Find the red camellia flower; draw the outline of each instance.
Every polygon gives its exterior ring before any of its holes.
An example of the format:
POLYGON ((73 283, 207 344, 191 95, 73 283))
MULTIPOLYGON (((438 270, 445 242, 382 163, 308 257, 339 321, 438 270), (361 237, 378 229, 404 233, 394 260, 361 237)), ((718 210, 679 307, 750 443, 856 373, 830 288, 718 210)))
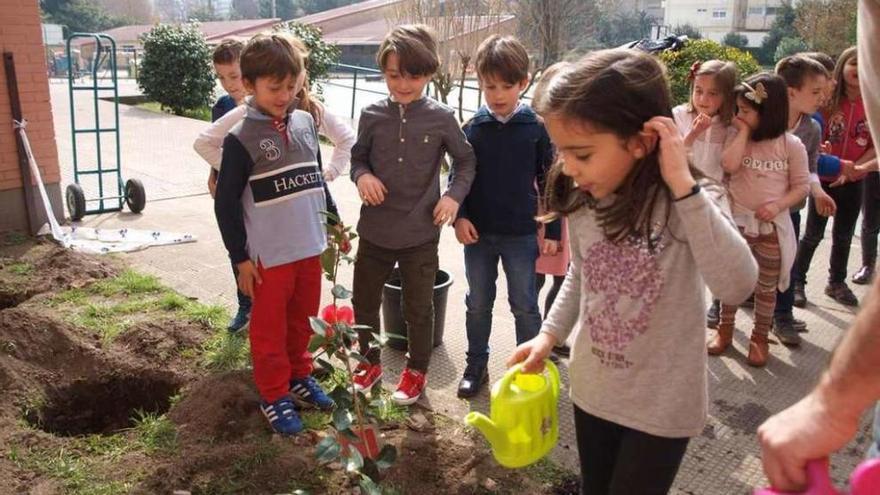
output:
POLYGON ((353 309, 349 306, 337 306, 330 304, 321 309, 320 316, 324 321, 330 325, 327 329, 326 334, 327 338, 332 338, 333 334, 333 325, 338 322, 345 323, 349 325, 354 325, 354 316, 353 309))

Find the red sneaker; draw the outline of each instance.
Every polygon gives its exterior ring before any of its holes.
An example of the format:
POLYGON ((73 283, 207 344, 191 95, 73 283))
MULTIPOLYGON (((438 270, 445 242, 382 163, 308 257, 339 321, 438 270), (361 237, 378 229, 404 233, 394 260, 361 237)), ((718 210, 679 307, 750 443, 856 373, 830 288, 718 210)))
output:
POLYGON ((397 389, 392 396, 394 402, 401 405, 410 405, 416 402, 423 392, 426 385, 426 375, 418 371, 409 368, 405 368, 401 376, 397 389))
POLYGON ((356 391, 361 391, 370 390, 381 377, 383 373, 381 364, 376 364, 372 365, 367 363, 359 363, 354 372, 354 378, 353 380, 356 391))

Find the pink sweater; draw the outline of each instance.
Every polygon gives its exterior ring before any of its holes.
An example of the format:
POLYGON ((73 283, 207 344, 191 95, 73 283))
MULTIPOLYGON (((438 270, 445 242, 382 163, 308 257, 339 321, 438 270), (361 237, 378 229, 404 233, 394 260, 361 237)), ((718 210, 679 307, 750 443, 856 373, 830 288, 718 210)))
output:
POLYGON ((809 174, 807 153, 800 139, 790 133, 786 133, 778 138, 756 142, 750 140, 744 152, 740 168, 731 175, 728 188, 735 205, 753 211, 768 202, 780 199, 786 195, 790 189, 802 188, 806 195, 809 191, 809 174))

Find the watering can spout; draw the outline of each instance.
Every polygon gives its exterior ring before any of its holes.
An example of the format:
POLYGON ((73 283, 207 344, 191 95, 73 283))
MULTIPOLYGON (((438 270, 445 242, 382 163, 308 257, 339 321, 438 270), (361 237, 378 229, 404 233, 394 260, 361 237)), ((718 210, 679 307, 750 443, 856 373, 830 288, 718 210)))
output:
POLYGON ((466 423, 478 429, 488 441, 494 450, 504 451, 508 443, 508 438, 506 434, 500 430, 496 424, 489 418, 483 414, 476 412, 471 412, 464 417, 466 423))

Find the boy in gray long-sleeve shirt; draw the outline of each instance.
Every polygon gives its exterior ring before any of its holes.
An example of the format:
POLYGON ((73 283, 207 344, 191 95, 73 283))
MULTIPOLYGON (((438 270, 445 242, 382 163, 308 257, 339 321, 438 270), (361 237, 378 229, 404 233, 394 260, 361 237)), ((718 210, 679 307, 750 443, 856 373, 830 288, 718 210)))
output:
MULTIPOLYGON (((438 265, 438 244, 441 225, 454 222, 459 206, 469 191, 475 172, 475 157, 451 109, 423 95, 425 86, 439 65, 435 39, 427 26, 405 24, 388 33, 376 56, 390 93, 390 98, 371 105, 362 111, 358 129, 358 139, 352 149, 351 178, 356 183, 363 202, 358 229, 360 239, 354 272, 353 303, 356 321, 378 332, 382 288, 397 263, 402 281, 404 316, 408 330, 409 358, 393 398, 399 404, 408 405, 417 401, 424 389, 433 339, 433 288, 438 265), (441 160, 447 151, 453 158, 449 187, 441 197, 439 180, 441 160)), ((371 345, 372 336, 369 331, 360 331, 361 352, 370 362, 358 364, 354 382, 358 390, 370 389, 382 375, 379 348, 371 345)))

